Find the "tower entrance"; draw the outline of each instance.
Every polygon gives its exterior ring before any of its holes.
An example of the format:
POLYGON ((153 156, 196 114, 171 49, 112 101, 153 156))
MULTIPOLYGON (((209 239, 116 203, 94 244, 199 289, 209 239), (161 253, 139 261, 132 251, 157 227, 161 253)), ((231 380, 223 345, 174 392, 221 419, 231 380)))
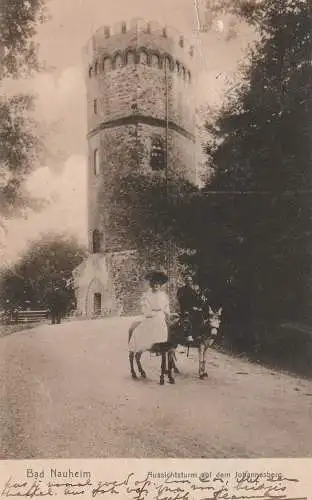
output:
POLYGON ((94 315, 100 315, 101 313, 102 297, 101 293, 94 293, 93 307, 93 311, 94 315))

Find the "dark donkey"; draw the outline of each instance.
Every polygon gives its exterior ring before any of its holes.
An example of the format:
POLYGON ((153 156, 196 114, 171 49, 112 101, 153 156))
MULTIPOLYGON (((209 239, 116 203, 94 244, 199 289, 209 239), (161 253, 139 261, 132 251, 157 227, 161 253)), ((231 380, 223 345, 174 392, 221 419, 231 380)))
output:
MULTIPOLYGON (((199 364, 198 370, 199 378, 202 379, 209 377, 206 371, 206 360, 208 348, 214 344, 220 331, 222 307, 215 311, 208 305, 205 296, 202 299, 202 307, 194 308, 191 316, 189 315, 183 318, 177 316, 175 322, 173 322, 169 329, 169 334, 168 341, 171 346, 175 348, 179 345, 189 348, 198 348, 199 364), (189 339, 191 335, 192 340, 189 339)), ((179 372, 173 359, 170 367, 176 372, 179 372)))
MULTIPOLYGON (((165 375, 167 374, 169 383, 175 383, 172 372, 179 373, 174 360, 174 352, 178 345, 188 347, 197 348, 199 355, 199 377, 202 379, 209 377, 206 371, 206 357, 208 348, 213 345, 218 335, 221 323, 222 308, 214 312, 206 302, 206 298, 203 298, 203 307, 195 308, 191 318, 182 318, 177 314, 172 314, 170 324, 168 327, 168 341, 154 344, 148 351, 161 356, 161 367, 160 384, 164 385, 165 375), (188 340, 191 332, 193 340, 188 340)), ((141 361, 142 352, 129 352, 129 357, 131 374, 134 379, 138 379, 134 366, 134 358, 140 374, 142 378, 146 378, 146 374, 142 366, 141 361)), ((130 326, 128 341, 129 341, 135 329, 141 322, 137 321, 130 326)))

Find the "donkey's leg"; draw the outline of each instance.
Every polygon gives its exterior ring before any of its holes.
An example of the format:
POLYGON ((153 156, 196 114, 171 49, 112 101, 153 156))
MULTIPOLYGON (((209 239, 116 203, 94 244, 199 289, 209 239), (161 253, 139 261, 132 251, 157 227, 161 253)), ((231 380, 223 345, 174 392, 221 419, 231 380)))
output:
POLYGON ((166 360, 167 356, 166 352, 162 352, 161 355, 161 370, 160 381, 160 385, 164 385, 164 377, 166 373, 167 370, 166 363, 167 365, 166 360))
POLYGON ((172 353, 172 368, 175 374, 179 374, 181 373, 177 366, 177 362, 176 353, 174 350, 172 353))
POLYGON ((201 342, 198 349, 199 361, 199 378, 204 378, 204 373, 205 369, 204 362, 204 344, 201 342))
POLYGON ((207 341, 203 343, 203 350, 202 367, 202 378, 208 378, 208 375, 206 371, 206 363, 208 348, 208 343, 207 341))
POLYGON ((129 352, 130 369, 131 373, 133 379, 137 379, 138 378, 135 371, 134 366, 134 352, 129 352))
POLYGON ((142 378, 146 378, 146 374, 142 366, 141 361, 142 352, 139 352, 135 354, 135 357, 138 369, 142 378))
POLYGON ((168 377, 169 383, 174 384, 175 382, 175 381, 172 375, 173 365, 174 361, 173 354, 174 356, 174 351, 169 349, 168 354, 168 377))

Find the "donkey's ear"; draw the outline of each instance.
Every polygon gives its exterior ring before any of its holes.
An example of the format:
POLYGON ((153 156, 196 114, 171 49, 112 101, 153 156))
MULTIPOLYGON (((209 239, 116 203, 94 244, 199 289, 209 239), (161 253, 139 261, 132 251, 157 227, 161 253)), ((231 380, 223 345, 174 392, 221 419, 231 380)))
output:
POLYGON ((209 304, 209 313, 213 314, 213 310, 211 308, 209 304))
POLYGON ((218 311, 218 314, 221 314, 223 310, 223 307, 220 307, 218 311))

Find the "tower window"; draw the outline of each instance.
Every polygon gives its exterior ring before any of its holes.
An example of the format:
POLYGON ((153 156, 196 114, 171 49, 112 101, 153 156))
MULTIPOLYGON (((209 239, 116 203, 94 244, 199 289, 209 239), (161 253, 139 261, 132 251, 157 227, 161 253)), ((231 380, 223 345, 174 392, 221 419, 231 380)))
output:
POLYGON ((163 138, 157 137, 152 140, 150 163, 152 170, 156 171, 160 171, 165 169, 165 152, 164 143, 162 139, 163 138))
POLYGON ((95 149, 93 155, 93 167, 94 173, 95 175, 99 175, 100 171, 100 166, 99 153, 98 149, 95 149))
POLYGON ((112 67, 113 65, 113 69, 119 68, 123 66, 123 60, 121 55, 119 54, 117 54, 114 59, 113 62, 112 67))
POLYGON ((101 238, 100 231, 96 229, 96 230, 93 231, 92 236, 92 252, 94 253, 98 253, 100 252, 101 242, 101 238))
POLYGON ((171 72, 174 68, 174 63, 172 59, 170 57, 166 56, 164 60, 164 67, 165 69, 169 69, 171 72))
POLYGON ((110 70, 112 67, 112 62, 110 58, 106 57, 105 57, 103 61, 103 70, 104 72, 110 70))
POLYGON ((123 22, 121 27, 121 31, 122 33, 126 33, 127 29, 126 23, 124 22, 123 22))
POLYGON ((148 65, 148 54, 145 50, 141 50, 140 55, 140 63, 146 65, 148 65))
POLYGON ((97 99, 94 99, 93 102, 93 108, 94 114, 97 114, 98 110, 97 105, 97 99))
POLYGON ((152 67, 157 68, 161 67, 160 66, 160 59, 158 55, 156 54, 152 54, 151 57, 151 63, 152 67))
POLYGON ((134 52, 130 51, 128 51, 126 55, 126 64, 134 64, 135 60, 135 56, 134 52))

